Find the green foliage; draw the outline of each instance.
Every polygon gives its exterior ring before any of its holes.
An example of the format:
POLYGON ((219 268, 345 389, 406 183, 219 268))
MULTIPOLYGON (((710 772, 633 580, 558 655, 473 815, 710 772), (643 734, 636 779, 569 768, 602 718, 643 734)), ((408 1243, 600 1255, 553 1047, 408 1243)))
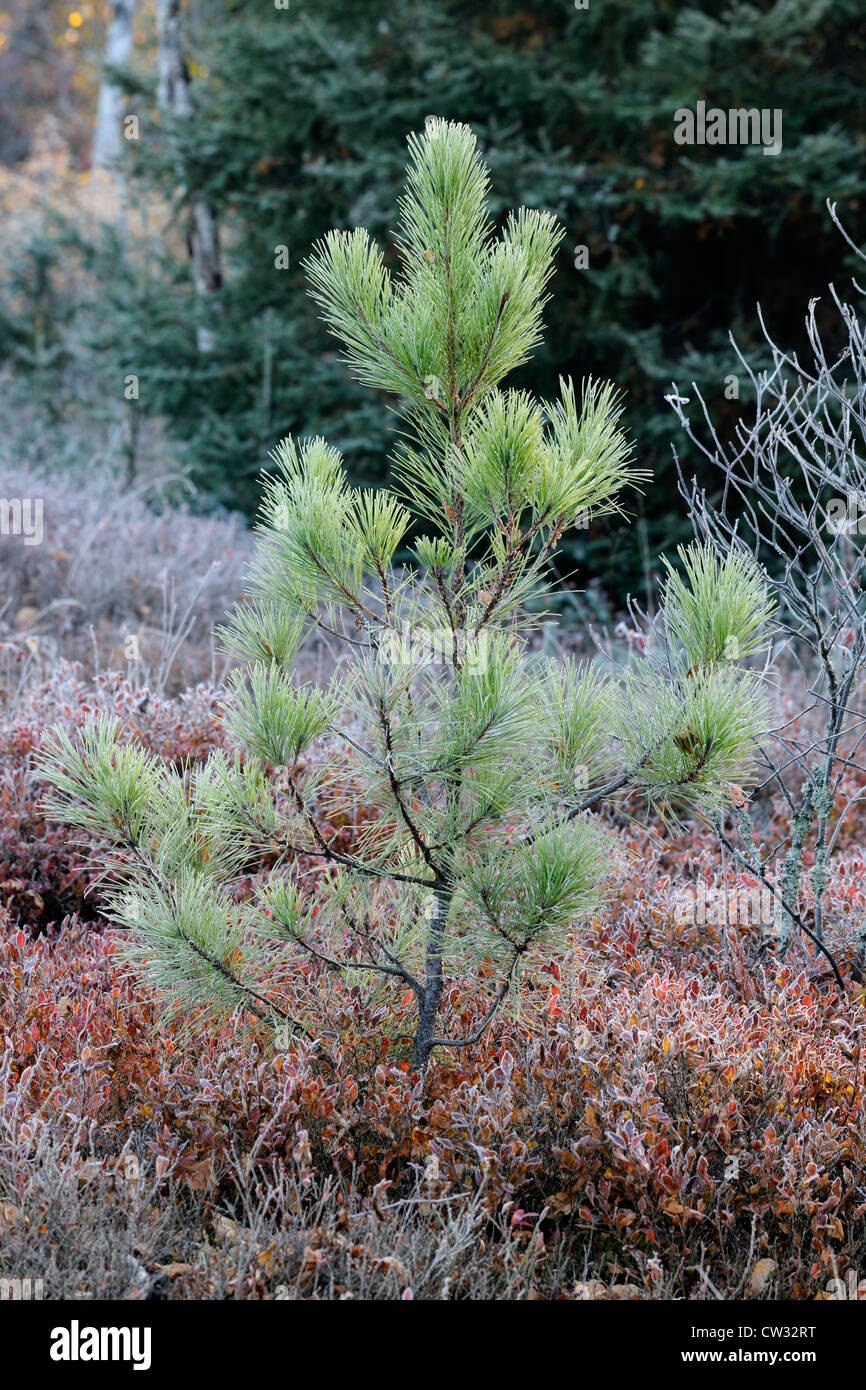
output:
POLYGON ((663 591, 663 605, 668 632, 672 641, 683 649, 689 668, 708 668, 722 661, 743 658, 760 648, 762 631, 774 608, 759 572, 748 556, 733 549, 722 558, 711 544, 707 543, 678 549, 683 573, 678 573, 666 558, 662 561, 668 574, 663 591))
POLYGON ((711 669, 683 679, 648 678, 646 672, 626 680, 626 698, 618 728, 626 763, 635 770, 634 783, 645 791, 651 803, 669 814, 682 810, 707 816, 725 805, 732 788, 748 782, 754 771, 753 745, 767 727, 767 703, 759 680, 732 668, 711 669))
POLYGON ((229 692, 229 708, 225 727, 248 752, 275 766, 294 766, 301 752, 330 726, 337 711, 336 703, 314 689, 294 689, 288 677, 273 666, 254 665, 247 680, 233 672, 229 692))
POLYGON ((86 724, 81 737, 81 747, 74 745, 67 732, 59 728, 46 737, 45 752, 57 769, 53 782, 65 800, 47 807, 68 821, 112 842, 134 844, 145 836, 148 813, 159 784, 159 760, 140 746, 118 744, 118 720, 110 717, 86 724))
MULTIPOLYGON (((541 396, 560 375, 580 380, 592 371, 628 390, 632 424, 658 487, 646 504, 652 552, 687 534, 674 509, 665 391, 672 380, 696 380, 729 434, 741 407, 725 396, 725 377, 741 369, 726 337, 732 328, 747 350, 761 343, 753 309, 759 299, 769 322, 799 328, 800 305, 840 273, 840 246, 823 216, 826 196, 837 199, 853 238, 860 239, 864 188, 861 107, 866 64, 866 17, 859 0, 763 0, 759 6, 699 0, 685 8, 642 0, 577 10, 565 0, 448 0, 435 6, 400 0, 383 9, 344 0, 295 0, 284 13, 253 0, 224 0, 219 21, 197 36, 194 120, 143 123, 141 140, 128 149, 131 186, 155 186, 180 214, 199 193, 215 208, 224 235, 224 284, 206 309, 215 343, 211 354, 199 354, 193 330, 198 318, 188 265, 154 256, 147 278, 116 249, 101 256, 100 370, 112 392, 128 371, 142 379, 141 409, 165 419, 206 492, 254 513, 260 461, 281 436, 322 434, 341 447, 352 480, 382 481, 391 436, 382 406, 346 379, 307 301, 302 262, 313 245, 331 249, 340 262, 323 261, 317 292, 329 296, 329 321, 347 330, 346 351, 365 380, 419 404, 419 375, 429 391, 449 391, 429 326, 441 310, 441 236, 423 211, 432 176, 458 183, 476 176, 466 147, 440 173, 419 164, 407 187, 404 235, 373 254, 367 232, 382 239, 402 183, 401 141, 432 112, 475 128, 495 180, 489 211, 504 234, 480 284, 480 325, 512 290, 481 386, 522 362, 539 329, 519 301, 548 257, 551 225, 536 209, 551 208, 562 229, 547 344, 516 383, 541 396), (710 105, 782 109, 784 140, 780 156, 735 146, 679 146, 673 141, 674 112, 703 98, 710 105), (394 358, 379 356, 369 334, 386 313, 394 358), (423 307, 418 327, 427 348, 415 355, 406 326, 423 307), (405 294, 389 300, 386 285, 399 270, 406 278, 405 294), (370 310, 367 324, 352 314, 353 294, 370 310), (275 269, 275 247, 288 247, 289 269, 275 269), (586 247, 588 269, 575 269, 576 249, 586 247), (528 210, 509 225, 506 209, 523 204, 528 210), (187 188, 177 208, 180 168, 187 188)), ((585 563, 619 594, 641 573, 637 530, 595 517, 590 527, 564 533, 563 566, 585 563)), ((465 200, 454 246, 456 276, 469 268, 487 194, 479 184, 465 200)), ((478 370, 479 338, 462 340, 459 372, 478 370)), ((135 109, 151 110, 153 93, 138 83, 135 109)))
POLYGON ((544 685, 545 715, 549 752, 554 760, 553 775, 557 783, 574 785, 583 771, 587 782, 597 783, 609 770, 609 760, 605 752, 606 738, 619 692, 614 682, 604 676, 599 666, 566 660, 561 664, 548 662, 544 685))
MULTIPOLYGON (((377 384, 398 368, 403 386, 397 397, 415 470, 417 507, 441 534, 418 541, 414 569, 391 565, 412 517, 385 489, 373 495, 349 483, 340 455, 320 438, 280 446, 264 495, 252 606, 244 603, 227 630, 229 641, 253 664, 228 682, 226 727, 243 758, 216 757, 194 774, 162 772, 117 745, 114 726, 88 731, 81 752, 60 738, 50 748, 45 771, 72 803, 69 815, 123 849, 115 911, 131 927, 139 960, 179 1014, 205 1006, 204 1019, 245 1006, 280 1017, 278 984, 287 946, 353 978, 394 977, 417 999, 414 1061, 422 1069, 437 1046, 465 1046, 472 1038, 436 1033, 447 968, 472 975, 485 960, 499 969, 490 1018, 534 949, 548 949, 600 901, 617 854, 591 811, 621 791, 636 789, 668 811, 714 813, 746 775, 763 718, 757 678, 736 667, 729 637, 752 652, 769 611, 761 574, 740 559, 719 564, 697 547, 683 553, 683 575, 669 580, 670 607, 658 624, 662 649, 624 677, 528 655, 525 600, 548 587, 551 560, 576 506, 611 509, 641 476, 618 424, 621 408, 611 386, 588 383, 581 401, 569 380, 546 413, 527 393, 499 389, 496 347, 512 273, 529 283, 513 295, 523 322, 509 321, 511 352, 529 352, 557 235, 552 219, 519 213, 498 240, 482 219, 488 174, 468 128, 434 120, 410 146, 410 171, 399 242, 406 250, 403 280, 393 284, 372 241, 352 236, 326 239, 310 266, 313 288, 358 373, 377 384), (292 663, 302 636, 319 628, 345 643, 346 657, 324 691, 297 683, 292 663), (239 902, 230 888, 257 854, 274 867, 253 901, 239 902), (369 817, 347 848, 329 829, 326 810, 363 808, 369 817), (433 366, 447 387, 444 396, 420 389, 433 366), (505 267, 496 300, 483 287, 505 267), (310 883, 304 861, 329 871, 310 883), (429 241, 434 259, 412 252, 429 241)), ((322 1019, 293 1020, 300 1032, 322 1035, 322 1019)))
POLYGON ((65 276, 61 249, 52 236, 37 237, 3 268, 2 291, 0 295, 0 365, 8 366, 28 379, 37 400, 50 417, 56 415, 60 404, 58 388, 71 357, 66 335, 74 308, 69 288, 63 289, 65 276))

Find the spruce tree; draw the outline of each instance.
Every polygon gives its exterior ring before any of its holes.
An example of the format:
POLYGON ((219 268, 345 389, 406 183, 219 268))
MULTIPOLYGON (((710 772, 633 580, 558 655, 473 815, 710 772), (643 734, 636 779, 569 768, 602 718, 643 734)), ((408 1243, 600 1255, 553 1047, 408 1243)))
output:
POLYGON ((691 534, 677 506, 664 394, 673 379, 699 383, 727 438, 752 390, 728 342, 731 329, 759 367, 758 299, 768 323, 799 325, 801 303, 841 272, 839 248, 822 217, 826 197, 840 200, 853 236, 863 239, 864 167, 850 153, 858 148, 866 49, 866 11, 859 0, 784 0, 769 6, 698 0, 686 9, 649 0, 577 8, 563 0, 393 0, 387 9, 350 0, 296 0, 282 9, 258 0, 199 5, 190 32, 192 120, 159 113, 147 73, 123 75, 143 124, 140 141, 123 142, 132 201, 171 207, 173 220, 145 250, 106 241, 95 256, 99 293, 85 324, 94 343, 86 365, 111 410, 129 372, 141 378, 139 413, 161 422, 174 453, 204 496, 255 515, 261 461, 283 434, 322 434, 343 450, 351 480, 381 484, 390 447, 389 414, 343 373, 307 302, 301 263, 308 246, 332 227, 367 226, 393 258, 385 236, 402 174, 402 135, 434 111, 473 126, 495 178, 494 221, 519 204, 553 210, 567 232, 557 254, 556 297, 547 314, 547 339, 516 383, 543 396, 560 375, 600 374, 628 389, 631 426, 640 432, 641 459, 660 481, 646 508, 648 555, 641 554, 644 530, 607 517, 563 537, 559 572, 586 565, 615 601, 641 584, 658 551, 691 534), (759 148, 675 143, 675 112, 702 99, 727 107, 784 109, 784 151, 766 159, 759 148), (222 285, 197 297, 186 251, 175 239, 203 198, 212 209, 222 236, 222 285), (205 326, 212 346, 200 353, 196 334, 205 326))
POLYGON ((322 438, 283 441, 266 484, 250 593, 222 634, 241 663, 229 682, 224 720, 238 751, 185 771, 167 770, 109 720, 88 726, 77 745, 60 731, 50 740, 45 770, 60 793, 55 810, 112 845, 111 915, 127 927, 126 950, 164 995, 168 1010, 205 1024, 242 1009, 320 1040, 330 1029, 321 1017, 289 1017, 280 986, 288 963, 306 957, 355 979, 382 977, 415 997, 412 1063, 423 1070, 436 1047, 464 1047, 479 1038, 520 976, 601 901, 612 860, 610 838, 594 813, 607 800, 637 790, 664 809, 711 815, 749 774, 751 745, 763 722, 757 679, 738 664, 755 649, 768 608, 762 576, 750 561, 694 546, 671 571, 646 661, 622 675, 533 655, 527 602, 545 591, 552 556, 575 515, 618 509, 624 487, 639 480, 619 421, 622 407, 609 384, 561 382, 558 398, 547 404, 500 384, 536 347, 559 228, 550 213, 522 208, 494 236, 487 214, 488 175, 468 126, 432 119, 421 137, 413 135, 398 238, 401 274, 392 276, 366 231, 331 232, 306 263, 312 294, 359 380, 394 397, 403 424, 393 490, 366 491, 349 485, 339 453, 322 438), (294 679, 296 657, 316 628, 343 644, 347 657, 322 689, 294 679), (487 996, 469 1033, 442 1015, 446 978, 482 983, 487 996), (365 808, 364 826, 347 848, 326 819, 338 800, 365 808), (414 516, 425 525, 408 566, 393 563, 414 516), (253 900, 236 891, 251 865, 264 864, 253 900), (305 883, 301 865, 326 869, 305 883))

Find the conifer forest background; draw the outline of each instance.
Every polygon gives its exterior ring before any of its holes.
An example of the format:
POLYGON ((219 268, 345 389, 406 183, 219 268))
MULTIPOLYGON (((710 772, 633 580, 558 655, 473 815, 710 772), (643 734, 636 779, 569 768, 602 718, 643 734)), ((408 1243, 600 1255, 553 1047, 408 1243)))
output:
MULTIPOLYGON (((726 377, 738 370, 729 334, 746 350, 761 348, 757 304, 777 338, 801 337, 804 306, 854 262, 826 215, 827 197, 843 203, 852 240, 863 242, 863 103, 866 21, 859 1, 688 5, 622 0, 577 9, 564 1, 451 3, 293 2, 275 15, 256 0, 198 0, 184 17, 190 118, 160 112, 154 5, 136 5, 122 57, 124 112, 138 117, 137 138, 122 141, 123 193, 107 192, 93 162, 98 95, 112 6, 30 5, 7 6, 0 52, 0 151, 6 184, 0 365, 50 422, 85 416, 87 432, 120 430, 132 473, 148 466, 150 447, 193 480, 201 505, 215 502, 254 516, 262 459, 284 434, 322 433, 344 451, 353 478, 381 482, 393 436, 387 413, 346 375, 306 293, 302 262, 315 241, 333 227, 362 226, 386 240, 403 175, 405 137, 432 113, 469 123, 477 133, 492 173, 494 218, 522 205, 551 210, 564 226, 543 346, 517 382, 544 391, 563 374, 608 376, 628 392, 630 422, 654 481, 639 505, 646 524, 571 536, 566 552, 620 597, 644 583, 645 560, 685 533, 671 466, 670 383, 698 383, 730 429, 738 408, 725 394, 726 377), (719 105, 784 111, 784 147, 779 157, 761 158, 761 149, 677 147, 672 113, 703 98, 719 105), (211 211, 220 245, 205 273, 207 305, 198 307, 184 221, 197 199, 211 211), (195 335, 200 312, 209 319, 213 345, 202 354, 195 335), (124 378, 139 376, 139 398, 125 400, 124 378)), ((76 450, 62 430, 51 451, 60 462, 76 450)))

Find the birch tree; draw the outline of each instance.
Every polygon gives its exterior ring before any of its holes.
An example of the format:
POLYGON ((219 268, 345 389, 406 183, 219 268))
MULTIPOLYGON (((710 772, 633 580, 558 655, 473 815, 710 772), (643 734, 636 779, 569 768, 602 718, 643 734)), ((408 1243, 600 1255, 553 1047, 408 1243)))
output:
POLYGON ((115 167, 122 151, 122 125, 124 114, 124 95, 112 74, 128 64, 133 48, 135 9, 134 0, 114 0, 108 25, 104 60, 105 68, 99 88, 97 115, 94 130, 91 161, 93 168, 111 169, 115 167))

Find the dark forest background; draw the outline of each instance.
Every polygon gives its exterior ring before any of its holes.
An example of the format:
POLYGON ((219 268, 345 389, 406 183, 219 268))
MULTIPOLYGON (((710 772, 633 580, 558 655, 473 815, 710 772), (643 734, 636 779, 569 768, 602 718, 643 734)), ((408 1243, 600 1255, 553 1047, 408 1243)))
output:
POLYGON ((15 7, 0 16, 8 40, 0 46, 0 157, 8 172, 32 167, 41 114, 61 104, 62 177, 82 185, 91 176, 96 95, 109 79, 138 124, 112 168, 121 196, 103 216, 80 217, 55 198, 3 252, 0 351, 6 419, 39 409, 59 454, 69 453, 70 421, 121 433, 118 463, 132 482, 152 467, 155 428, 163 466, 193 483, 198 504, 256 512, 261 467, 282 435, 321 433, 343 450, 355 480, 382 481, 393 439, 388 402, 351 382, 306 293, 302 261, 328 228, 364 225, 387 245, 406 156, 406 135, 432 113, 472 124, 491 168, 493 218, 520 204, 552 209, 566 228, 546 317, 547 339, 516 383, 552 396, 560 374, 610 376, 625 393, 626 421, 641 463, 654 475, 633 515, 571 533, 566 551, 584 589, 590 577, 614 595, 643 588, 657 552, 687 534, 670 452, 677 428, 664 394, 696 381, 725 431, 748 409, 749 389, 728 338, 731 332, 756 366, 763 360, 757 303, 777 340, 798 346, 807 302, 847 279, 853 263, 825 208, 831 198, 854 239, 864 240, 866 12, 861 0, 678 4, 663 0, 593 0, 582 10, 569 0, 389 0, 294 0, 285 8, 253 0, 129 5, 134 36, 127 62, 105 74, 103 45, 119 6, 15 7), (771 158, 755 147, 676 145, 673 113, 700 100, 710 106, 782 109, 783 151, 771 158), (165 94, 165 16, 176 21, 184 101, 165 94), (204 208, 220 238, 204 265, 191 228, 204 208), (90 81, 76 81, 88 42, 90 81))

